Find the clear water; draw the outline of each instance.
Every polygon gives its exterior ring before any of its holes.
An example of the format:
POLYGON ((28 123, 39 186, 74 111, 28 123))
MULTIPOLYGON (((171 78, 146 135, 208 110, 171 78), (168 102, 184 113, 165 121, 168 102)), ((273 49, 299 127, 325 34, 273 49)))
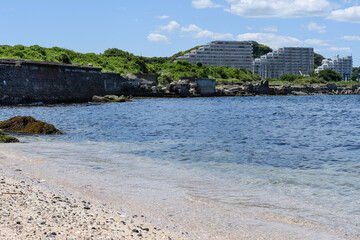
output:
POLYGON ((360 96, 291 96, 285 97, 211 98, 185 99, 145 99, 123 104, 45 106, 29 107, 0 107, 0 121, 16 115, 30 115, 38 119, 52 123, 67 134, 59 136, 43 136, 19 135, 20 140, 26 143, 11 145, 31 159, 42 159, 42 164, 36 167, 45 171, 52 169, 51 174, 70 177, 80 183, 90 182, 97 187, 100 193, 132 196, 136 198, 160 200, 167 194, 177 198, 200 199, 233 207, 257 206, 262 212, 267 211, 304 218, 327 225, 340 225, 356 234, 360 231, 360 178, 360 96))

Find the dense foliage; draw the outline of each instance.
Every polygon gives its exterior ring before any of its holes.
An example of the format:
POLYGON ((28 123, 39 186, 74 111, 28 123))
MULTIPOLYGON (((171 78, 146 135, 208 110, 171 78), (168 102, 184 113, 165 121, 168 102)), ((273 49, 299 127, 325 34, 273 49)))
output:
POLYGON ((358 81, 359 79, 359 75, 357 74, 353 74, 350 76, 350 80, 353 81, 358 81))
POLYGON ((256 41, 252 41, 253 47, 253 56, 254 60, 256 58, 262 57, 261 56, 273 51, 271 48, 265 45, 257 43, 256 41))
POLYGON ((355 84, 359 84, 357 81, 357 75, 351 76, 351 82, 344 82, 342 81, 342 76, 333 70, 329 69, 327 69, 320 71, 317 75, 314 71, 309 75, 311 76, 296 76, 289 74, 285 74, 281 76, 279 80, 275 79, 268 78, 267 80, 272 84, 283 84, 287 83, 304 84, 318 84, 335 83, 342 84, 351 85, 355 84))
POLYGON ((335 82, 340 81, 342 80, 342 76, 335 71, 330 69, 327 69, 323 70, 318 73, 318 77, 323 79, 327 82, 335 82))

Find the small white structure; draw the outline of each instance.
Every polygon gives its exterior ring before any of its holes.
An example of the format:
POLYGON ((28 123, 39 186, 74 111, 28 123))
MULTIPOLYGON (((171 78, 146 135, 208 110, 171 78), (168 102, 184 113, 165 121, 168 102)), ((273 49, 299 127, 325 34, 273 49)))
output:
POLYGON ((322 60, 322 65, 315 69, 315 72, 318 73, 323 70, 328 69, 334 70, 342 76, 344 81, 346 81, 350 80, 350 77, 352 73, 352 67, 353 65, 352 56, 346 56, 341 58, 340 59, 338 54, 337 53, 332 60, 326 59, 322 60))

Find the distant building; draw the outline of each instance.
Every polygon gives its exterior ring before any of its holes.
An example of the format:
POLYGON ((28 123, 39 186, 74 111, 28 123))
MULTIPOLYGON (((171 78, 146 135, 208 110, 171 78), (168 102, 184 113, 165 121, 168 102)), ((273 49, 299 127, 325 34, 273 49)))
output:
POLYGON ((200 62, 207 66, 227 66, 240 69, 240 68, 252 70, 252 43, 249 41, 213 41, 199 48, 188 53, 183 56, 176 58, 176 60, 186 60, 193 64, 200 62))
POLYGON ((352 75, 352 67, 353 65, 352 56, 347 56, 340 58, 339 59, 339 55, 335 55, 333 60, 325 59, 322 61, 322 65, 318 67, 315 71, 317 73, 323 70, 327 69, 331 69, 335 71, 340 74, 343 78, 343 80, 347 81, 350 80, 350 76, 352 75))
POLYGON ((309 74, 314 68, 314 53, 313 48, 293 47, 284 47, 277 50, 262 56, 258 58, 253 61, 253 73, 259 74, 263 79, 268 78, 272 78, 279 79, 282 75, 287 74, 291 74, 296 76, 300 75, 309 74))

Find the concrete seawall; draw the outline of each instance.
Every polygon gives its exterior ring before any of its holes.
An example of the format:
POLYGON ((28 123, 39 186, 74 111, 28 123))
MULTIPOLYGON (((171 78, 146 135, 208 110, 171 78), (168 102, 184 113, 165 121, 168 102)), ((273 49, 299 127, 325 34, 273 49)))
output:
POLYGON ((122 94, 124 89, 130 90, 134 85, 127 79, 118 74, 112 74, 102 73, 101 68, 97 68, 84 66, 76 66, 68 64, 39 62, 30 61, 0 60, 0 105, 9 105, 38 102, 49 103, 72 103, 89 101, 93 95, 118 94, 122 94))

